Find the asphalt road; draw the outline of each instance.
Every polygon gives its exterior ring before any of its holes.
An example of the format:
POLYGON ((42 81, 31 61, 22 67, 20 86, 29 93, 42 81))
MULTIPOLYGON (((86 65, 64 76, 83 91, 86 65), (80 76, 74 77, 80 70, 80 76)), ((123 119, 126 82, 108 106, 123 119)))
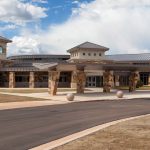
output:
POLYGON ((31 148, 71 134, 94 126, 115 120, 138 115, 150 114, 150 99, 139 99, 137 100, 104 101, 86 102, 75 103, 60 105, 39 107, 18 109, 8 110, 0 110, 0 150, 23 150, 31 148))

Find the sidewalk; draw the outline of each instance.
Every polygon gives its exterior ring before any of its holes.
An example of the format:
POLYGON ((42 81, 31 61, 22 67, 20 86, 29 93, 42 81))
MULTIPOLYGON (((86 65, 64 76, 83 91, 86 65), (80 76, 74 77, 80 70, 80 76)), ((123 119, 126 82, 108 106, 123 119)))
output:
MULTIPOLYGON (((67 92, 57 92, 59 93, 55 96, 50 96, 48 92, 42 93, 14 93, 0 92, 2 94, 6 94, 19 96, 32 97, 36 98, 47 99, 46 101, 41 101, 23 102, 18 102, 4 103, 0 103, 0 110, 7 109, 19 108, 28 107, 33 107, 51 105, 64 104, 68 103, 79 102, 89 101, 100 100, 120 100, 120 99, 116 97, 116 90, 111 91, 111 93, 104 93, 103 94, 102 89, 97 89, 98 88, 94 89, 90 90, 92 91, 87 91, 83 94, 75 94, 75 98, 73 102, 71 102, 67 101, 66 96, 67 93, 75 93, 71 91, 67 92)), ((122 100, 127 99, 144 98, 150 98, 150 91, 137 91, 130 93, 128 91, 124 91, 124 96, 122 100)))

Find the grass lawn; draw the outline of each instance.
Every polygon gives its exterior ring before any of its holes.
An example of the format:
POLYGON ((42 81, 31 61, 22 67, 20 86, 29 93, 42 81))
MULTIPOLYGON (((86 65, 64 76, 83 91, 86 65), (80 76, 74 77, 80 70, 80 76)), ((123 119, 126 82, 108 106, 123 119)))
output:
MULTIPOLYGON (((144 86, 142 87, 136 88, 136 90, 150 90, 150 86, 144 86)), ((129 87, 127 86, 122 86, 120 87, 116 87, 116 89, 123 90, 129 90, 129 87)))
POLYGON ((142 87, 136 89, 143 90, 150 90, 150 86, 144 86, 142 87))
POLYGON ((47 99, 35 98, 28 97, 22 96, 16 96, 4 94, 0 94, 0 103, 13 102, 17 102, 30 101, 43 101, 47 99))
POLYGON ((57 150, 150 150, 150 116, 149 116, 138 119, 136 119, 120 123, 117 124, 104 129, 99 131, 95 133, 79 139, 54 149, 57 150))
POLYGON ((119 86, 121 87, 116 87, 116 89, 121 90, 129 90, 129 87, 125 86, 119 86))
MULTIPOLYGON (((25 89, 21 88, 22 89, 18 88, 11 89, 7 88, 9 89, 0 89, 0 92, 4 92, 15 93, 37 93, 48 92, 48 88, 36 88, 32 89, 24 88, 25 89)), ((73 91, 75 91, 75 89, 67 88, 58 88, 58 92, 73 91)))
POLYGON ((0 92, 4 92, 13 93, 38 93, 47 92, 48 90, 48 88, 39 88, 35 89, 37 88, 33 89, 31 89, 23 88, 25 89, 21 88, 16 88, 12 89, 6 88, 4 89, 0 89, 0 92))

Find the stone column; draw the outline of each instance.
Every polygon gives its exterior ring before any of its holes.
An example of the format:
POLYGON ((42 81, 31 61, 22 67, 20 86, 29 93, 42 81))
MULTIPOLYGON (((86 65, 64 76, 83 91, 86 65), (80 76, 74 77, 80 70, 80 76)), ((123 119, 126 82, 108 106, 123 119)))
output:
POLYGON ((14 88, 15 86, 15 72, 9 72, 9 88, 14 88))
POLYGON ((109 93, 113 85, 114 79, 113 80, 113 75, 112 71, 105 71, 103 74, 103 92, 109 93))
POLYGON ((35 86, 35 73, 34 72, 30 72, 29 79, 29 88, 34 88, 35 86))
POLYGON ((150 86, 150 75, 149 73, 148 80, 148 86, 150 86))
POLYGON ((71 75, 71 88, 75 88, 76 90, 77 86, 77 83, 74 77, 75 72, 73 71, 71 75))
POLYGON ((48 80, 49 84, 48 82, 49 91, 51 95, 56 95, 57 93, 57 89, 59 80, 60 72, 58 71, 50 71, 49 74, 49 82, 48 80))
POLYGON ((136 72, 131 72, 130 76, 129 77, 129 92, 132 92, 136 90, 136 86, 137 82, 139 79, 139 72, 135 71, 136 72))
POLYGON ((115 87, 118 87, 120 83, 119 82, 119 75, 115 75, 115 87))
POLYGON ((74 71, 72 76, 73 80, 76 84, 76 92, 79 93, 84 93, 85 84, 86 80, 86 75, 84 71, 80 71, 78 69, 75 73, 74 71))

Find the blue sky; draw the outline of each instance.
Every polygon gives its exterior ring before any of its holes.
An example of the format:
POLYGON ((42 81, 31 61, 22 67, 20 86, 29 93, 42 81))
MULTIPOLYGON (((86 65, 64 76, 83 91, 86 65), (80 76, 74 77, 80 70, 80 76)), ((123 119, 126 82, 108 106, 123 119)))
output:
MULTIPOLYGON (((78 6, 78 4, 77 1, 69 0, 50 0, 47 2, 49 3, 44 6, 47 6, 48 12, 47 11, 48 16, 45 20, 44 18, 44 22, 43 26, 45 27, 45 26, 50 24, 51 23, 61 23, 68 19, 68 18, 71 14, 73 8, 77 8, 78 6)), ((79 0, 78 2, 83 3, 81 2, 87 3, 93 1, 91 0, 79 0)))
POLYGON ((8 45, 8 56, 12 55, 27 54, 62 54, 66 53, 66 50, 83 42, 88 41, 102 45, 110 48, 109 54, 124 53, 145 53, 150 52, 150 32, 149 28, 150 24, 150 1, 146 0, 78 0, 0 0, 0 35, 10 38, 13 42, 8 45))
MULTIPOLYGON (((39 19, 41 20, 37 20, 27 23, 28 24, 21 26, 23 25, 19 25, 14 29, 10 29, 2 31, 1 32, 2 35, 8 37, 8 38, 12 38, 14 36, 18 35, 22 29, 26 27, 28 28, 32 28, 34 30, 38 25, 41 29, 45 30, 51 25, 56 24, 60 24, 64 22, 69 18, 72 13, 72 11, 73 9, 78 7, 80 3, 88 3, 94 0, 41 0, 43 1, 37 0, 22 0, 22 2, 27 3, 29 3, 33 5, 45 8, 46 9, 45 13, 48 15, 46 17, 39 19)), ((1 20, 0 24, 0 28, 2 28, 8 25, 13 25, 13 23, 7 22, 2 22, 1 20)))

